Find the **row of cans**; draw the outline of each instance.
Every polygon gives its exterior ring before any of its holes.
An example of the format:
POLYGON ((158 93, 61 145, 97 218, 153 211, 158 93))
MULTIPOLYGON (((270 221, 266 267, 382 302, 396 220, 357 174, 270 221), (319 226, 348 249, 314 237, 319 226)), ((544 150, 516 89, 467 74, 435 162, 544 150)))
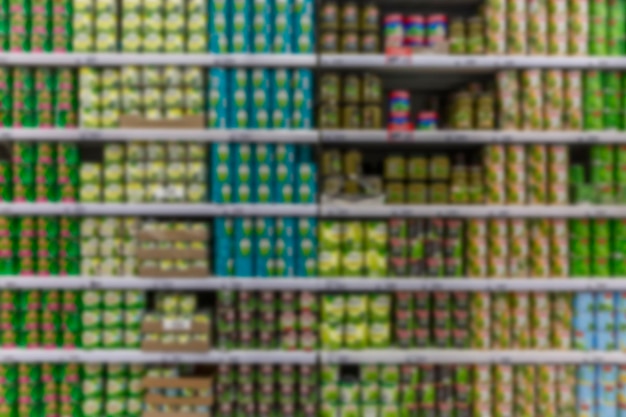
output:
POLYGON ((217 367, 215 390, 216 405, 215 407, 216 415, 227 417, 231 417, 243 415, 257 415, 261 416, 280 415, 288 416, 295 415, 301 415, 305 417, 317 417, 318 400, 318 368, 310 365, 224 365, 217 367))
POLYGON ((0 123, 4 126, 29 127, 77 127, 76 112, 77 104, 75 94, 75 85, 76 75, 71 69, 64 69, 36 68, 38 69, 16 67, 11 69, 7 68, 0 70, 0 117, 0 123))
POLYGON ((0 270, 3 275, 37 275, 41 276, 58 275, 78 275, 80 258, 80 242, 77 238, 76 233, 78 226, 76 219, 44 217, 37 218, 30 217, 23 217, 19 218, 0 218, 0 270))
POLYGON ((368 347, 377 348, 389 347, 392 341, 391 314, 391 296, 382 294, 372 295, 348 295, 348 296, 332 294, 333 295, 323 295, 321 301, 321 318, 320 331, 321 347, 328 349, 338 349, 342 348, 357 349, 368 347))
POLYGON ((471 295, 470 308, 470 346, 477 349, 502 348, 541 349, 555 348, 562 349, 570 349, 572 342, 572 303, 569 295, 528 294, 524 293, 506 294, 495 294, 477 293, 471 295))
POLYGON ((3 2, 0 6, 0 47, 6 51, 58 52, 66 52, 71 50, 73 29, 71 0, 65 0, 52 2, 45 0, 35 0, 30 2, 3 2))
POLYGON ((236 295, 231 292, 220 292, 218 296, 217 315, 217 345, 223 348, 248 348, 252 347, 271 348, 279 347, 288 350, 300 349, 311 350, 318 346, 317 298, 311 293, 296 293, 288 292, 274 293, 270 292, 256 293, 243 292, 236 295))
POLYGON ((467 272, 470 277, 524 277, 528 276, 537 277, 569 277, 568 223, 564 220, 552 220, 494 219, 490 220, 472 219, 467 221, 467 272))
POLYGON ((485 36, 484 52, 488 54, 578 55, 624 55, 624 28, 625 4, 619 0, 607 0, 597 1, 585 0, 573 3, 566 0, 550 0, 527 3, 510 0, 489 0, 484 5, 482 15, 484 20, 485 36))

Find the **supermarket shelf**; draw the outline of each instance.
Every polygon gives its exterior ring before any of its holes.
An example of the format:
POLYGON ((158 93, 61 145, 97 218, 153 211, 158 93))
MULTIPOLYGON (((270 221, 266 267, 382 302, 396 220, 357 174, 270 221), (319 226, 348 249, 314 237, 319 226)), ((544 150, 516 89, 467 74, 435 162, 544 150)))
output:
POLYGON ((317 215, 318 206, 314 204, 225 204, 195 203, 183 204, 143 203, 139 204, 131 203, 99 203, 0 203, 0 215, 14 216, 30 215, 89 216, 93 215, 116 216, 122 215, 135 216, 214 216, 236 217, 245 216, 273 216, 313 217, 317 215))
POLYGON ((352 218, 356 217, 377 218, 437 217, 456 218, 556 218, 622 218, 626 217, 626 206, 608 205, 569 205, 565 206, 533 205, 522 206, 518 205, 507 206, 503 205, 382 205, 378 206, 372 205, 328 204, 320 206, 320 216, 327 218, 352 218))
POLYGON ((419 364, 426 363, 449 364, 600 364, 604 363, 617 364, 626 364, 626 356, 621 352, 592 351, 588 352, 561 350, 527 351, 511 350, 478 350, 446 349, 388 349, 372 350, 367 349, 363 350, 349 350, 327 351, 321 352, 320 357, 322 363, 341 364, 357 364, 364 363, 387 364, 419 364))
POLYGON ((0 363, 57 363, 61 362, 84 363, 178 363, 213 364, 225 363, 236 364, 244 363, 269 364, 315 364, 319 359, 321 363, 340 364, 411 364, 433 363, 442 364, 621 364, 626 364, 626 356, 622 352, 592 351, 588 352, 561 350, 527 351, 504 350, 414 349, 401 350, 397 349, 317 351, 306 352, 302 351, 248 351, 242 350, 224 351, 216 350, 203 353, 168 353, 148 352, 132 349, 20 349, 2 348, 0 352, 0 363))
POLYGON ((0 349, 0 363, 8 363, 19 362, 23 363, 60 362, 95 363, 181 363, 204 364, 237 363, 271 363, 315 364, 318 355, 314 352, 272 351, 222 351, 216 350, 203 353, 168 353, 144 352, 140 350, 128 349, 85 350, 81 349, 0 349))
POLYGON ((321 130, 320 135, 321 143, 331 143, 335 144, 348 143, 370 144, 389 143, 409 143, 413 145, 423 144, 427 145, 440 144, 493 144, 497 143, 508 144, 514 143, 563 144, 591 144, 614 143, 626 143, 626 132, 608 131, 587 131, 583 132, 571 131, 503 131, 449 130, 427 131, 392 132, 385 130, 321 130))
POLYGON ((626 58, 596 57, 554 56, 511 56, 447 55, 424 54, 405 56, 389 56, 382 54, 321 54, 319 64, 323 68, 369 68, 381 70, 440 71, 469 72, 481 71, 488 72, 500 69, 555 68, 566 69, 626 69, 626 58))
POLYGON ((318 134, 317 130, 263 129, 141 129, 56 129, 34 128, 5 128, 0 130, 0 140, 39 141, 99 142, 148 140, 153 141, 170 141, 175 140, 195 142, 222 142, 281 143, 318 143, 318 134))
POLYGON ((307 278, 298 277, 272 278, 211 277, 190 279, 176 278, 103 277, 74 276, 60 277, 0 276, 0 289, 19 290, 44 289, 56 289, 79 290, 89 289, 156 290, 166 291, 171 290, 185 290, 206 291, 225 290, 268 291, 359 292, 430 291, 445 292, 449 291, 484 292, 583 292, 626 291, 626 277, 616 277, 608 279, 589 278, 500 278, 480 279, 465 277, 426 279, 428 278, 382 278, 378 279, 365 277, 307 278))
POLYGON ((232 67, 294 67, 299 68, 316 66, 316 54, 211 54, 207 53, 191 54, 163 53, 41 53, 19 52, 5 52, 0 54, 0 66, 49 66, 78 67, 82 66, 103 67, 134 65, 155 65, 159 66, 176 65, 203 66, 232 67))

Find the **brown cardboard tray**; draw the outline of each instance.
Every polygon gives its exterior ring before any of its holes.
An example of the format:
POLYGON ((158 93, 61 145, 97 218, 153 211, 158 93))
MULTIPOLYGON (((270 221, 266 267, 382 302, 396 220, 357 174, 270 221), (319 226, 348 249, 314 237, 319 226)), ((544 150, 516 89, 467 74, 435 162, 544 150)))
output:
POLYGON ((161 129, 205 129, 205 115, 184 116, 174 119, 149 119, 143 116, 126 114, 122 114, 119 118, 119 124, 120 128, 161 129))
POLYGON ((154 342, 150 341, 142 341, 141 350, 148 352, 167 352, 172 353, 181 352, 179 353, 205 352, 210 349, 210 343, 208 342, 191 341, 185 344, 171 343, 165 344, 161 342, 157 341, 154 342))
POLYGON ((137 236, 140 241, 187 241, 206 240, 208 239, 208 235, 207 231, 197 230, 142 230, 139 231, 137 236))
POLYGON ((150 411, 146 411, 142 413, 142 417, 207 417, 207 413, 187 412, 168 412, 150 411))
POLYGON ((175 388, 206 389, 212 389, 213 378, 209 377, 144 377, 142 380, 142 388, 175 388))
POLYGON ((159 260, 163 259, 184 260, 204 260, 208 259, 208 252, 204 249, 140 249, 142 248, 136 250, 136 258, 140 260, 159 260))

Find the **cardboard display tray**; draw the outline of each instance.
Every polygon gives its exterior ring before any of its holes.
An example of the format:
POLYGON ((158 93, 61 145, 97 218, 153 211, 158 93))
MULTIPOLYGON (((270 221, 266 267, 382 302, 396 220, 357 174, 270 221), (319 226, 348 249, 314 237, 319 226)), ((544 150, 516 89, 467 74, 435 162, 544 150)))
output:
POLYGON ((170 412, 166 412, 151 411, 147 412, 143 412, 141 417, 207 417, 207 413, 185 412, 176 412, 174 413, 170 412))
POLYGON ((139 241, 187 241, 206 240, 208 239, 208 235, 207 231, 197 230, 140 230, 137 236, 139 241))
POLYGON ((171 343, 166 344, 159 341, 142 341, 141 350, 148 352, 167 352, 174 353, 181 352, 179 353, 205 352, 210 349, 210 342, 191 341, 185 344, 171 343))
POLYGON ((209 377, 144 377, 142 380, 142 388, 175 388, 204 389, 212 389, 213 378, 209 377))
POLYGON ((206 260, 208 257, 207 251, 203 249, 136 249, 136 258, 140 260, 158 260, 165 259, 188 260, 206 260))

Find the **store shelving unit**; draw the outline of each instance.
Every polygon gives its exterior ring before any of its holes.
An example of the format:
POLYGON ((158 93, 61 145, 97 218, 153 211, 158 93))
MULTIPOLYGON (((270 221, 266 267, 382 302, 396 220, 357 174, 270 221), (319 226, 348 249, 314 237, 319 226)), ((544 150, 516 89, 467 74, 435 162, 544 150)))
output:
POLYGON ((299 217, 342 218, 386 218, 390 217, 403 218, 418 217, 429 218, 436 217, 459 218, 560 218, 626 218, 626 209, 618 205, 534 205, 502 206, 492 205, 488 206, 474 205, 379 205, 317 204, 223 204, 201 203, 68 203, 0 203, 0 215, 9 216, 32 215, 87 216, 130 216, 134 215, 155 216, 173 216, 210 217, 215 216, 228 217, 255 216, 278 217, 282 216, 299 217))
POLYGON ((0 354, 0 362, 5 363, 41 363, 75 362, 82 363, 153 363, 234 364, 313 364, 317 363, 336 364, 430 364, 504 364, 508 365, 523 364, 587 364, 594 363, 617 364, 626 364, 626 356, 620 352, 592 351, 588 352, 551 350, 537 351, 526 351, 504 350, 495 351, 483 350, 431 349, 416 350, 382 349, 323 351, 261 351, 245 350, 225 351, 215 350, 204 353, 169 353, 147 352, 130 349, 85 350, 81 349, 71 350, 36 349, 1 349, 0 354))
POLYGON ((225 142, 284 143, 318 143, 318 133, 314 130, 286 130, 241 129, 237 130, 197 129, 181 129, 177 130, 167 129, 85 129, 6 128, 0 130, 0 140, 6 140, 37 142, 55 141, 64 142, 120 142, 142 140, 148 138, 152 141, 170 141, 174 135, 177 140, 189 142, 225 142))
POLYGON ((159 66, 165 66, 174 64, 186 66, 266 67, 271 66, 304 68, 316 66, 317 61, 316 54, 199 54, 169 53, 165 54, 155 53, 40 53, 18 52, 0 52, 0 65, 23 66, 57 66, 70 67, 91 66, 95 67, 102 66, 150 65, 159 66))
POLYGON ((351 277, 271 278, 237 277, 221 278, 217 277, 193 278, 108 277, 75 276, 63 277, 43 277, 3 276, 0 280, 0 290, 6 289, 13 290, 51 289, 70 290, 99 290, 134 289, 167 291, 171 290, 192 291, 240 291, 300 291, 323 292, 393 292, 397 291, 464 292, 595 292, 626 291, 626 280, 615 279, 583 278, 504 278, 479 279, 466 277, 442 278, 401 278, 391 279, 385 278, 351 277))

